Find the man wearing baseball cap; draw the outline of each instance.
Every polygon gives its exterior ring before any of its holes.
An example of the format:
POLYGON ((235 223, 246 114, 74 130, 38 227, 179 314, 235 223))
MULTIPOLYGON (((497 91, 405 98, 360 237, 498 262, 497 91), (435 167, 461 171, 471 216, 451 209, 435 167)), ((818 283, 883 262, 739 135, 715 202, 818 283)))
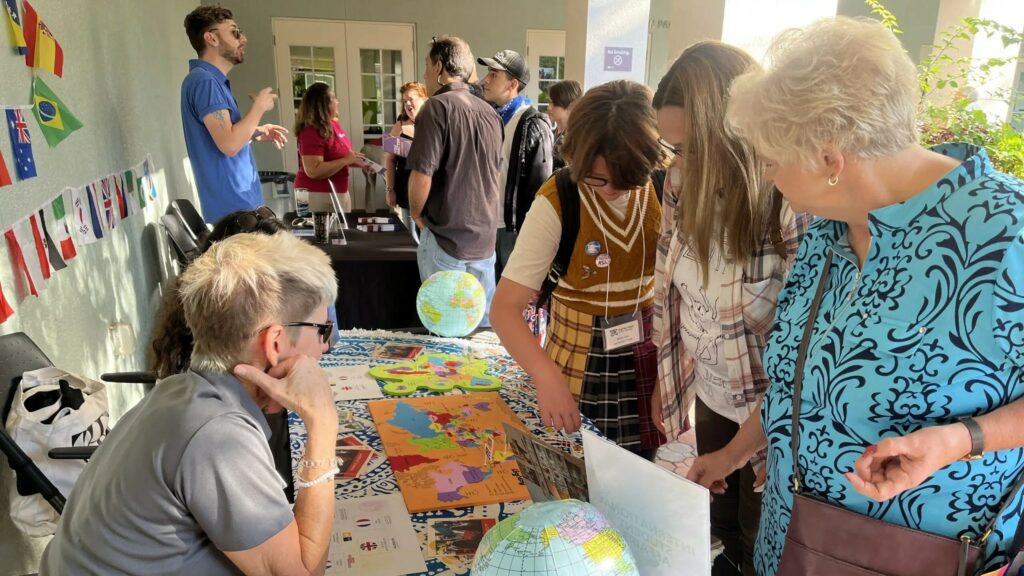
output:
POLYGON ((539 188, 551 176, 553 161, 552 151, 553 133, 552 126, 546 115, 536 110, 522 92, 530 80, 530 70, 524 57, 514 50, 502 50, 490 58, 478 58, 477 63, 489 69, 483 81, 484 98, 496 107, 503 124, 504 133, 499 181, 504 190, 499 208, 499 226, 496 239, 496 275, 500 277, 501 272, 514 246, 517 233, 539 188))

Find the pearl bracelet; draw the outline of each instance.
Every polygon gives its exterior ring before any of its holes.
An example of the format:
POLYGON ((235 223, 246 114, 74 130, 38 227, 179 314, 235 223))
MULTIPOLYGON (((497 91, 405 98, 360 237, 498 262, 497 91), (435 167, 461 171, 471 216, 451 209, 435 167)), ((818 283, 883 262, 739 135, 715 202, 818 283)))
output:
POLYGON ((299 461, 299 466, 306 469, 317 468, 325 468, 337 463, 337 458, 334 457, 315 460, 307 459, 303 459, 299 461))
POLYGON ((312 487, 330 480, 337 474, 340 472, 339 468, 336 466, 324 474, 312 480, 304 481, 301 478, 297 479, 295 486, 298 489, 303 489, 312 487))

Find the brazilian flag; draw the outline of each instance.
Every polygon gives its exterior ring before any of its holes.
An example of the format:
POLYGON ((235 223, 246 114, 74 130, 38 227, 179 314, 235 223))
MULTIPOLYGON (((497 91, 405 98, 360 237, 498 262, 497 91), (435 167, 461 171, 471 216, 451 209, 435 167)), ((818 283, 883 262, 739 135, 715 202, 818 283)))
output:
POLYGON ((53 92, 38 76, 33 79, 32 91, 33 111, 45 139, 50 147, 56 147, 59 143, 73 132, 82 127, 82 123, 74 116, 53 92))

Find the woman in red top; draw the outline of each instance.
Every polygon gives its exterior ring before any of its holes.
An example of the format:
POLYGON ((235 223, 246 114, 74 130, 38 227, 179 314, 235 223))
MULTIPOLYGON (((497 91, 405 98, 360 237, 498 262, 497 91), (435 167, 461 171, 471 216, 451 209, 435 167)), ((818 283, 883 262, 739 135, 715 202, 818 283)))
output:
POLYGON ((342 208, 347 212, 351 211, 352 202, 349 193, 349 167, 364 168, 363 156, 353 151, 351 142, 337 121, 339 101, 331 88, 325 83, 315 83, 307 88, 297 113, 295 132, 297 139, 299 166, 295 181, 295 189, 309 191, 309 204, 311 212, 333 212, 330 196, 331 183, 341 199, 342 208))

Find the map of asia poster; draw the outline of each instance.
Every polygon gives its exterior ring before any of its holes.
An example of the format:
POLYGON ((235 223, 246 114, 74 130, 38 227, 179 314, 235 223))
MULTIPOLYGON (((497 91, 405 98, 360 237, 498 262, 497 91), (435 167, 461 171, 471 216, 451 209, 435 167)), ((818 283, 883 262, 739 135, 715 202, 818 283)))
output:
POLYGON ((369 408, 409 511, 413 513, 452 508, 528 499, 529 495, 503 429, 503 422, 522 430, 527 429, 496 392, 372 401, 369 408))

